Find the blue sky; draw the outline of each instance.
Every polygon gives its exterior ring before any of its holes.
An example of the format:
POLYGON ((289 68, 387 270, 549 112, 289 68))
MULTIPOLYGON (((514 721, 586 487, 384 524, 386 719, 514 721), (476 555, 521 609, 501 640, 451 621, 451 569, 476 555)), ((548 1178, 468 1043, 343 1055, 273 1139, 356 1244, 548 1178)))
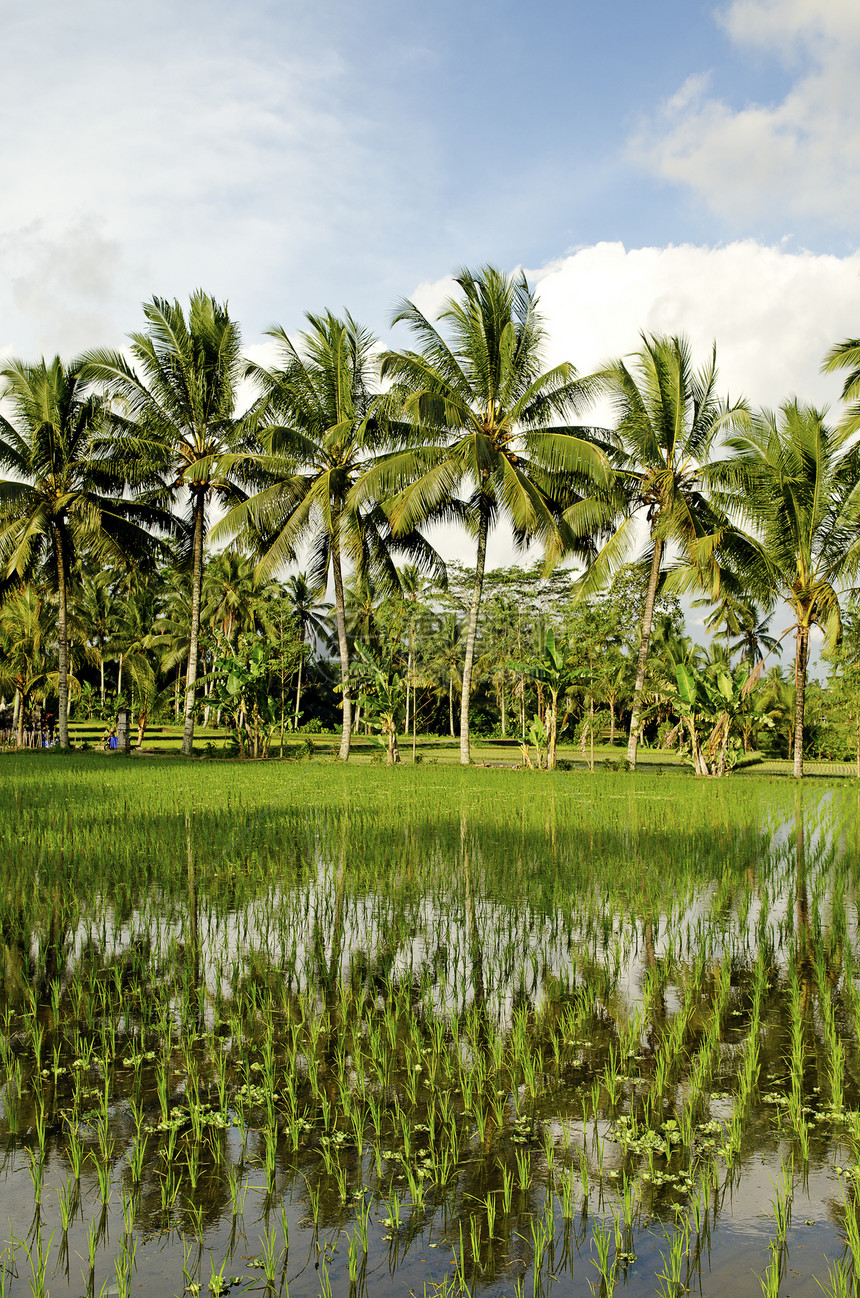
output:
POLYGON ((858 114, 853 102, 860 38, 854 4, 831 0, 823 19, 809 0, 735 0, 719 9, 710 3, 518 4, 502 0, 422 5, 382 0, 361 3, 153 3, 147 6, 84 0, 74 7, 40 1, 4 18, 5 73, 0 91, 4 130, 0 234, 0 346, 5 351, 49 350, 117 340, 138 322, 137 303, 154 292, 182 297, 196 284, 230 300, 251 342, 275 319, 295 329, 305 310, 345 306, 380 330, 394 299, 465 264, 544 267, 576 249, 618 240, 627 247, 714 246, 740 239, 848 257, 856 248, 856 191, 858 114), (775 177, 766 172, 788 133, 795 151, 775 177), (804 169, 804 151, 831 166, 825 179, 804 169), (816 97, 815 75, 835 87, 832 103, 816 97))
MULTIPOLYGON (((276 322, 297 331, 307 310, 345 308, 382 335, 397 298, 413 296, 431 313, 451 290, 450 273, 463 265, 525 266, 540 293, 549 331, 549 359, 570 359, 582 371, 636 346, 640 330, 687 333, 700 353, 716 338, 724 386, 756 403, 775 404, 790 394, 836 406, 840 381, 820 374, 821 355, 835 341, 860 332, 860 95, 860 4, 852 0, 738 0, 603 4, 461 0, 297 3, 293 0, 150 0, 146 7, 123 0, 34 0, 3 15, 4 74, 0 82, 0 353, 29 356, 120 342, 141 323, 140 302, 154 294, 183 299, 197 285, 229 302, 253 357, 266 359, 263 329, 276 322)), ((502 531, 491 541, 490 563, 513 561, 511 538, 502 531)), ((450 556, 464 554, 460 536, 440 546, 450 556)))

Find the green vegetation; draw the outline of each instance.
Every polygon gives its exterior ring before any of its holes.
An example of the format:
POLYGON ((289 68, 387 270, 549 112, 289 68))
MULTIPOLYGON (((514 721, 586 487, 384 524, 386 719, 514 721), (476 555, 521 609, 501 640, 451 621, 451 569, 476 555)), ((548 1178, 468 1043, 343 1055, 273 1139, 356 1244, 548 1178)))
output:
POLYGON ((0 1137, 5 1149, 0 1212, 10 1225, 0 1265, 6 1293, 157 1292, 396 1293, 673 1293, 721 1284, 721 1258, 741 1246, 732 1291, 747 1296, 791 1273, 798 1285, 854 1283, 860 1261, 860 1038, 855 919, 858 873, 856 789, 749 780, 703 784, 686 776, 461 769, 455 741, 451 767, 386 770, 366 766, 136 762, 134 780, 117 758, 38 753, 4 757, 0 907, 4 973, 0 1003, 0 1137))
POLYGON ((856 442, 856 340, 832 348, 825 364, 848 369, 845 418, 831 429, 820 413, 793 399, 774 415, 719 396, 715 351, 699 369, 684 338, 643 336, 638 352, 582 377, 568 360, 545 369, 545 335, 535 295, 524 278, 488 267, 461 273, 435 324, 408 301, 394 315, 411 329, 414 350, 386 351, 351 315, 313 314, 296 340, 275 326, 276 363, 269 368, 243 362, 239 329, 225 306, 197 290, 187 308, 156 297, 144 305, 145 331, 131 334, 128 353, 96 349, 68 365, 9 361, 2 371, 0 522, 0 734, 7 746, 70 745, 69 719, 112 722, 130 708, 140 749, 149 728, 183 717, 183 754, 193 755, 195 727, 226 729, 236 755, 283 754, 289 730, 339 730, 342 761, 362 727, 383 737, 391 763, 400 759, 399 732, 442 734, 460 729, 460 761, 469 764, 475 738, 518 733, 525 760, 553 766, 556 745, 572 739, 588 754, 626 729, 628 769, 635 769, 641 746, 679 747, 698 775, 725 775, 756 754, 792 757, 799 778, 805 758, 860 759, 856 709, 849 695, 858 657, 841 646, 841 628, 857 619, 853 591, 860 562, 860 451, 856 442), (540 545, 544 560, 530 570, 486 571, 487 540, 503 520, 520 546, 540 545), (442 563, 430 541, 439 523, 460 525, 476 544, 475 568, 442 563), (703 596, 714 643, 707 652, 684 635, 678 595, 703 596), (793 674, 767 661, 783 647, 770 622, 782 606, 797 644, 793 674), (824 631, 831 689, 807 679, 811 628, 824 631), (614 427, 583 423, 599 397, 615 401, 614 427), (286 565, 307 567, 283 582, 286 565))

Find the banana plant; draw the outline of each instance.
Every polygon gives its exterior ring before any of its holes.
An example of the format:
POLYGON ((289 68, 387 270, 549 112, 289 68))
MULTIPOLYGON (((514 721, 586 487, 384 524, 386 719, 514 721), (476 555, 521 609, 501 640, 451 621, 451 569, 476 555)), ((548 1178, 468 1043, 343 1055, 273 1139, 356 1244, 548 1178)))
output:
POLYGON ((712 778, 725 776, 737 763, 742 751, 742 725, 749 708, 749 698, 757 677, 750 674, 748 664, 741 664, 731 671, 724 667, 711 665, 702 669, 689 662, 675 664, 677 689, 673 694, 673 702, 688 736, 687 748, 696 774, 712 778))
POLYGON ((360 692, 358 702, 368 723, 379 728, 378 742, 386 748, 388 765, 398 764, 400 759, 397 735, 399 722, 404 708, 408 679, 397 672, 391 663, 377 661, 363 641, 356 641, 353 654, 354 675, 357 679, 360 692))
POLYGON ((547 760, 549 735, 544 722, 539 715, 535 714, 532 719, 528 732, 528 743, 524 742, 520 745, 524 763, 531 769, 543 769, 547 760), (535 748, 535 762, 531 758, 531 747, 535 748))
POLYGON ((268 757, 272 736, 278 725, 279 713, 277 702, 269 692, 269 682, 276 665, 269 647, 252 636, 242 635, 239 639, 236 651, 220 661, 205 683, 212 682, 211 704, 221 710, 232 730, 240 753, 244 756, 257 757, 268 757))
POLYGON ((511 669, 544 684, 550 697, 543 718, 535 717, 530 732, 537 734, 535 723, 540 722, 541 744, 532 736, 532 742, 538 750, 538 764, 540 768, 543 746, 546 752, 546 769, 555 770, 558 732, 558 709, 559 697, 564 696, 579 672, 567 666, 563 652, 556 644, 554 632, 551 626, 546 632, 537 663, 530 664, 517 662, 510 663, 511 669))

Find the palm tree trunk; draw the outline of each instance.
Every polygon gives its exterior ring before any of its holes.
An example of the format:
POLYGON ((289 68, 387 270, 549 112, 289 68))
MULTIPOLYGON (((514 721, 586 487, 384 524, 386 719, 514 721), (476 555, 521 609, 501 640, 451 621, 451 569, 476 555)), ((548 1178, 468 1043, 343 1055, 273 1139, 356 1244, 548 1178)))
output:
POLYGON ((651 570, 643 615, 643 619, 628 743, 627 759, 630 769, 635 769, 647 656, 649 648, 657 586, 659 578, 663 547, 663 540, 655 540, 651 570))
POLYGON ((117 698, 121 695, 122 687, 123 656, 121 652, 118 659, 117 698))
POLYGON ((300 705, 302 678, 303 655, 300 654, 298 668, 298 676, 296 696, 294 729, 297 729, 300 712, 300 705))
POLYGON ((193 508, 193 523, 194 535, 191 620, 184 714, 184 728, 182 744, 182 755, 189 757, 193 754, 194 728, 194 714, 196 699, 196 685, 203 571, 203 522, 204 496, 199 493, 195 496, 193 508))
POLYGON ((103 654, 104 642, 102 641, 100 645, 100 694, 102 711, 104 710, 105 694, 104 669, 104 661, 103 654))
POLYGON ((589 707, 589 714, 590 720, 589 724, 590 732, 590 771, 594 774, 594 696, 592 692, 590 696, 589 707))
MULTIPOLYGON (((332 541, 331 550, 332 566, 335 594, 336 621, 340 659, 343 708, 343 723, 339 759, 345 761, 349 759, 352 723, 351 702, 349 688, 349 654, 345 618, 345 605, 339 546, 339 540, 335 534, 332 541)), ((333 519, 334 528, 337 528, 337 520, 333 519)))
POLYGON ((410 694, 412 678, 412 657, 411 634, 410 635, 407 662, 407 678, 406 701, 405 733, 408 735, 411 721, 410 704, 410 694))
POLYGON ((68 629, 66 576, 65 569, 66 557, 63 545, 62 530, 59 526, 56 531, 55 541, 58 587, 58 724, 59 744, 61 749, 69 750, 68 717, 68 629))
POLYGON ((460 762, 465 765, 470 764, 469 713, 472 672, 476 640, 477 626, 483 582, 486 554, 489 521, 486 505, 482 502, 478 534, 475 577, 471 604, 463 670, 460 730, 460 762))
POLYGON ((801 779, 803 775, 803 743, 806 677, 807 667, 809 628, 805 626, 798 626, 796 641, 795 680, 796 691, 794 729, 794 755, 793 774, 795 779, 801 779))
POLYGON ((449 673, 449 719, 450 735, 453 739, 455 735, 454 726, 453 701, 453 673, 449 673))
POLYGON ((557 691, 551 691, 551 702, 547 708, 547 731, 548 735, 547 754, 547 770, 555 771, 556 767, 557 723, 557 691))

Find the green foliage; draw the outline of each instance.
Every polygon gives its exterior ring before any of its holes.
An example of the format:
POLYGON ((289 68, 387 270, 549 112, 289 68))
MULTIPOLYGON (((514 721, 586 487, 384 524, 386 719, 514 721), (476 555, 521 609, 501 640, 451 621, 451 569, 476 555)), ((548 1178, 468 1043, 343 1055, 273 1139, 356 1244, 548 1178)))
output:
POLYGON ((280 722, 280 706, 270 691, 271 676, 277 664, 277 653, 254 637, 244 635, 239 637, 235 653, 223 656, 212 676, 211 704, 221 710, 233 733, 239 754, 246 757, 264 757, 268 755, 272 737, 280 722))
POLYGON ((379 661, 362 641, 357 641, 354 648, 355 662, 355 674, 360 690, 358 701, 370 723, 379 729, 379 742, 386 749, 388 765, 398 764, 400 760, 397 738, 398 726, 402 718, 406 692, 406 678, 394 669, 390 661, 379 661))

